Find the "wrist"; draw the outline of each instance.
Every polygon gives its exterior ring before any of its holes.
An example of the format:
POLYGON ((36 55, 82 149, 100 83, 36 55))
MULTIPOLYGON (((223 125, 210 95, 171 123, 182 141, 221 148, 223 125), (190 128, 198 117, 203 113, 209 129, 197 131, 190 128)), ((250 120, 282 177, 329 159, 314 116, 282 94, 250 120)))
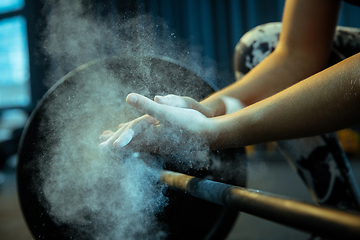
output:
POLYGON ((219 150, 227 148, 234 148, 241 147, 252 144, 257 141, 257 132, 253 130, 256 126, 256 121, 250 112, 244 109, 235 113, 207 119, 204 125, 204 129, 207 143, 208 143, 210 150, 219 150))
POLYGON ((239 99, 227 96, 222 96, 220 99, 222 100, 224 105, 225 105, 225 114, 230 114, 238 111, 244 108, 245 106, 241 103, 239 99))
POLYGON ((217 122, 215 119, 216 118, 206 118, 203 122, 201 128, 201 137, 205 143, 206 145, 211 151, 216 150, 217 146, 217 140, 219 136, 219 132, 217 128, 218 127, 217 122))
POLYGON ((240 134, 237 133, 239 129, 235 129, 232 125, 228 115, 223 115, 225 116, 221 116, 213 118, 209 118, 204 122, 203 129, 203 135, 207 145, 211 151, 214 151, 229 148, 235 147, 239 147, 240 134))
POLYGON ((209 101, 206 99, 200 103, 204 108, 208 109, 209 113, 209 116, 206 116, 211 118, 214 117, 225 115, 226 111, 226 107, 224 103, 224 101, 219 98, 216 98, 216 99, 209 101))

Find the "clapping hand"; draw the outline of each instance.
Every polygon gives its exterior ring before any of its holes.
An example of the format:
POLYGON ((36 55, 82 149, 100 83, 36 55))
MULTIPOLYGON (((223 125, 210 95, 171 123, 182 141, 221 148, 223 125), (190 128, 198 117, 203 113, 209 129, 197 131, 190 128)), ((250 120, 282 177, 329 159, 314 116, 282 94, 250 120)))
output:
POLYGON ((116 132, 106 131, 100 136, 101 142, 100 147, 105 148, 112 148, 121 151, 121 150, 130 149, 134 151, 140 151, 160 153, 166 154, 181 151, 205 150, 208 149, 209 131, 209 122, 206 115, 211 116, 211 111, 203 107, 197 102, 191 98, 169 95, 164 97, 156 96, 153 101, 141 95, 132 93, 128 95, 126 100, 128 104, 144 114, 143 116, 126 123, 120 124, 119 128, 116 132))

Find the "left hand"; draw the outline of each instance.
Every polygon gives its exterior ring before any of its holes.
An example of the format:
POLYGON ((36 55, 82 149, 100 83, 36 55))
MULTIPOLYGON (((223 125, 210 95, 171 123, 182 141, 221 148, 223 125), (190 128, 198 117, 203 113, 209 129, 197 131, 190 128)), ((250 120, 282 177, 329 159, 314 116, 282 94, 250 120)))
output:
POLYGON ((182 151, 203 150, 208 149, 209 129, 209 123, 208 118, 198 111, 191 109, 160 104, 149 99, 141 95, 132 93, 128 95, 126 100, 128 104, 145 114, 148 114, 129 122, 121 125, 119 129, 115 133, 108 131, 104 132, 103 137, 104 142, 99 146, 111 146, 118 150, 122 150, 129 148, 135 151, 141 151, 161 153, 165 154, 182 151))

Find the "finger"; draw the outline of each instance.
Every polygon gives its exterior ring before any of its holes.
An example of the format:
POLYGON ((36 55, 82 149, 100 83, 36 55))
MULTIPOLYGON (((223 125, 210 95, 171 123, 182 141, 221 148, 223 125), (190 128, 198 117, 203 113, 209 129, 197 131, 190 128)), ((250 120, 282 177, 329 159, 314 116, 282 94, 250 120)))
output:
POLYGON ((188 108, 188 105, 184 98, 176 95, 169 95, 165 96, 155 96, 154 101, 160 104, 164 104, 175 107, 188 108))
POLYGON ((163 132, 160 130, 161 133, 159 135, 158 129, 162 127, 159 125, 153 124, 148 127, 140 132, 137 136, 134 135, 132 139, 128 144, 124 146, 126 148, 123 148, 117 147, 117 150, 124 151, 125 149, 129 149, 132 151, 138 152, 157 153, 159 148, 159 147, 164 145, 164 141, 162 138, 164 137, 160 137, 158 136, 163 136, 163 132))
POLYGON ((126 130, 126 128, 129 124, 130 123, 125 123, 121 128, 117 130, 113 135, 106 140, 102 142, 99 146, 100 150, 105 151, 112 147, 112 143, 126 130))
POLYGON ((176 107, 193 109, 199 112, 208 117, 213 117, 213 114, 211 110, 207 108, 202 105, 197 101, 190 97, 185 97, 174 95, 168 95, 166 96, 155 96, 154 101, 160 104, 167 104, 165 105, 176 107))
POLYGON ((127 145, 132 139, 133 138, 135 133, 133 129, 132 128, 126 129, 123 134, 122 133, 118 139, 114 141, 114 145, 117 147, 123 147, 127 145))
POLYGON ((163 123, 167 122, 167 118, 170 112, 173 112, 173 107, 161 104, 159 104, 141 95, 133 93, 132 93, 127 96, 126 100, 128 104, 140 111, 140 112, 148 114, 159 120, 159 121, 163 123))
POLYGON ((213 117, 214 115, 211 109, 208 108, 203 106, 202 104, 192 98, 188 97, 183 97, 183 98, 186 103, 188 107, 188 108, 193 109, 200 112, 201 113, 207 117, 213 117))
POLYGON ((136 119, 126 126, 126 128, 116 140, 114 141, 113 146, 116 147, 120 147, 120 148, 125 146, 136 136, 144 130, 157 123, 156 119, 148 115, 145 115, 141 117, 137 119, 136 119))
POLYGON ((110 138, 112 135, 113 137, 114 132, 109 130, 104 131, 99 137, 101 143, 102 142, 103 142, 110 138))

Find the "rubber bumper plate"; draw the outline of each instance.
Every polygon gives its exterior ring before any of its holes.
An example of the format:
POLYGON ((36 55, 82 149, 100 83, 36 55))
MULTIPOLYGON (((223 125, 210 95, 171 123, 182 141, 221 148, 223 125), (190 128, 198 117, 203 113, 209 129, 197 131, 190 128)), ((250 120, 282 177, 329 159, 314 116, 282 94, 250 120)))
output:
MULTIPOLYGON (((141 93, 152 99, 155 95, 174 94, 189 96, 195 99, 199 100, 211 94, 213 90, 203 79, 178 62, 166 58, 156 57, 143 57, 140 62, 138 59, 115 57, 111 57, 104 59, 94 60, 75 69, 62 78, 50 89, 39 103, 30 117, 20 143, 17 174, 19 199, 26 222, 35 239, 94 239, 92 224, 85 227, 65 222, 61 223, 52 216, 49 205, 43 192, 44 177, 42 173, 44 167, 51 165, 54 158, 61 159, 68 157, 66 150, 54 152, 54 148, 62 144, 67 139, 78 139, 81 143, 83 134, 89 139, 96 139, 105 129, 112 129, 122 122, 127 122, 141 115, 125 103, 126 95, 132 92, 141 93), (71 129, 66 136, 61 135, 65 128, 71 129), (93 122, 100 123, 93 128, 93 122)), ((158 221, 166 223, 167 239, 224 239, 238 216, 238 212, 189 196, 167 189, 165 195, 169 198, 167 207, 157 216, 158 221)), ((199 177, 204 177, 240 186, 245 186, 246 178, 246 162, 243 149, 231 149, 223 151, 211 153, 215 158, 220 159, 228 169, 233 169, 232 173, 226 172, 221 167, 197 169, 180 167, 177 161, 165 161, 165 169, 181 172, 199 177)), ((94 146, 85 146, 78 149, 78 154, 85 158, 89 156, 94 146)), ((174 156, 154 156, 161 158, 174 158, 174 156)))

